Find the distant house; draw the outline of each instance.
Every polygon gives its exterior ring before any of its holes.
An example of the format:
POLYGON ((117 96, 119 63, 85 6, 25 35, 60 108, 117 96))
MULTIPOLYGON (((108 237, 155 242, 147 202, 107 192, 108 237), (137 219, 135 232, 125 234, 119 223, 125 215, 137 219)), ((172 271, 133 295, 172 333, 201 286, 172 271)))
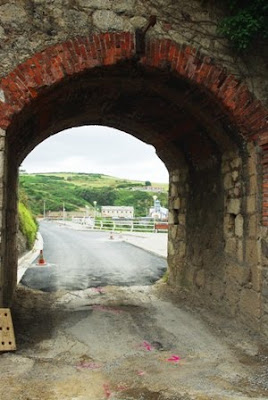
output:
POLYGON ((102 206, 101 209, 101 216, 104 218, 134 218, 134 207, 130 206, 102 206))
POLYGON ((137 186, 135 187, 134 187, 130 190, 137 191, 142 191, 146 192, 161 193, 167 191, 165 190, 164 189, 160 187, 148 186, 137 186))

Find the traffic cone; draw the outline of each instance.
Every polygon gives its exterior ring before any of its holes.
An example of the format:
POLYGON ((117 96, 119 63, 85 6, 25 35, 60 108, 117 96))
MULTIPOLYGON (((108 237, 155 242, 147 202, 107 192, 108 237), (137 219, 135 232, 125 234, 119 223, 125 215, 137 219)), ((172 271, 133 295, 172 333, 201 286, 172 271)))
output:
POLYGON ((113 234, 113 232, 110 232, 110 240, 113 240, 114 239, 113 234))
POLYGON ((39 258, 38 261, 38 265, 45 265, 46 263, 44 259, 43 252, 43 250, 40 250, 39 258))

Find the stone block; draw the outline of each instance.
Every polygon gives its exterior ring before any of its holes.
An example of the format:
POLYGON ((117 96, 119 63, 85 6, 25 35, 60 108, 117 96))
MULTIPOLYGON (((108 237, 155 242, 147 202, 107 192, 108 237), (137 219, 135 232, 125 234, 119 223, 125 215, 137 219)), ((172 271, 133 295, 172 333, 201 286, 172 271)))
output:
POLYGON ((268 260, 268 240, 266 239, 262 239, 261 241, 261 245, 262 255, 264 259, 268 260))
POLYGON ((247 262, 252 265, 256 265, 261 263, 261 246, 259 242, 259 241, 254 240, 250 239, 247 239, 245 244, 246 248, 245 255, 246 253, 246 262, 247 262))
POLYGON ((170 174, 170 181, 173 183, 178 183, 180 179, 180 170, 173 170, 170 174))
POLYGON ((238 214, 235 218, 235 235, 239 237, 239 238, 243 237, 243 228, 244 220, 241 214, 238 214))
POLYGON ((173 200, 173 205, 172 203, 173 208, 178 210, 179 209, 181 204, 180 199, 178 196, 177 198, 173 200))
POLYGON ((174 198, 177 198, 178 196, 178 184, 172 183, 171 182, 170 189, 170 196, 174 198))
POLYGON ((225 237, 233 237, 235 233, 235 220, 234 216, 230 214, 226 214, 224 217, 224 233, 225 237))
POLYGON ((226 174, 226 173, 230 172, 230 166, 228 161, 224 161, 226 162, 223 162, 221 168, 222 174, 226 174))
POLYGON ((193 267, 188 265, 186 270, 185 270, 183 275, 182 276, 181 275, 182 279, 181 281, 184 286, 185 284, 187 288, 190 289, 194 286, 194 279, 195 271, 193 267))
POLYGON ((238 171, 233 171, 231 175, 234 182, 236 182, 238 178, 239 174, 238 171))
POLYGON ((243 240, 238 240, 237 243, 237 258, 239 262, 243 262, 244 258, 244 245, 243 240))
POLYGON ((103 1, 95 0, 77 0, 78 5, 82 8, 108 9, 111 7, 112 3, 112 1, 110 0, 101 0, 103 1))
POLYGON ((237 256, 237 242, 236 238, 228 238, 225 243, 225 252, 229 255, 235 257, 237 256))
POLYGON ((118 0, 116 1, 112 1, 112 8, 114 11, 119 13, 128 12, 134 11, 135 1, 136 0, 118 0))
POLYGON ((184 241, 181 241, 176 244, 176 255, 180 258, 184 258, 186 253, 186 245, 184 241))
POLYGON ((242 313, 245 314, 249 315, 255 319, 259 319, 261 315, 261 295, 255 291, 251 289, 244 288, 241 292, 239 306, 242 313))
POLYGON ((180 240, 180 241, 185 239, 185 227, 182 225, 172 225, 170 228, 169 238, 173 241, 175 247, 177 239, 178 240, 180 240))
POLYGON ((92 18, 94 26, 98 28, 99 30, 104 31, 130 31, 133 29, 129 21, 125 20, 126 19, 121 16, 117 15, 115 12, 108 10, 98 10, 93 13, 92 18))
POLYGON ((231 282, 235 282, 240 286, 245 285, 246 281, 247 283, 249 278, 250 273, 249 269, 246 268, 238 265, 232 264, 226 266, 225 273, 225 280, 228 286, 231 282))
POLYGON ((231 214, 238 215, 240 213, 241 207, 241 200, 239 199, 228 199, 227 204, 227 212, 231 214))
POLYGON ((249 194, 251 195, 255 195, 260 192, 261 189, 258 187, 259 183, 258 182, 257 175, 252 175, 254 176, 250 176, 249 185, 249 194))
POLYGON ((257 206, 256 198, 255 195, 252 195, 247 197, 247 211, 248 213, 252 213, 256 212, 257 206))
POLYGON ((195 285, 199 288, 204 288, 205 284, 205 271, 202 269, 196 272, 194 281, 195 285))
POLYGON ((0 151, 3 152, 5 151, 5 145, 6 141, 5 137, 1 137, 0 135, 0 151))
POLYGON ((228 303, 228 307, 232 316, 233 316, 237 313, 240 296, 240 292, 241 288, 234 282, 233 282, 226 285, 225 296, 225 297, 229 304, 228 303))
POLYGON ((136 17, 131 18, 130 21, 133 26, 135 29, 139 28, 143 28, 147 23, 148 22, 146 18, 142 17, 134 16, 136 17))
POLYGON ((168 221, 169 225, 175 224, 174 223, 175 220, 174 215, 172 211, 169 211, 168 217, 168 221))
POLYGON ((174 256, 175 252, 174 245, 172 241, 169 241, 168 244, 168 255, 170 256, 174 256))
POLYGON ((186 215, 185 214, 181 214, 180 212, 179 217, 179 224, 185 226, 186 220, 186 215))
POLYGON ((254 265, 251 269, 251 277, 253 288, 256 292, 260 292, 262 287, 262 267, 258 265, 254 265))
POLYGON ((252 176, 257 174, 257 155, 253 149, 254 152, 251 153, 248 159, 248 168, 249 176, 252 176))
POLYGON ((257 215, 253 215, 249 217, 248 233, 249 237, 253 238, 257 238, 258 228, 258 217, 257 215))
POLYGON ((223 185, 224 185, 224 189, 227 190, 232 188, 233 186, 233 182, 232 177, 230 173, 227 173, 224 178, 223 185))
POLYGON ((230 163, 232 169, 235 169, 240 167, 242 163, 242 161, 240 157, 237 157, 233 159, 230 163))
POLYGON ((225 292, 226 288, 226 286, 224 280, 220 279, 215 277, 215 279, 214 277, 211 284, 211 288, 213 295, 216 300, 222 300, 224 297, 225 292))

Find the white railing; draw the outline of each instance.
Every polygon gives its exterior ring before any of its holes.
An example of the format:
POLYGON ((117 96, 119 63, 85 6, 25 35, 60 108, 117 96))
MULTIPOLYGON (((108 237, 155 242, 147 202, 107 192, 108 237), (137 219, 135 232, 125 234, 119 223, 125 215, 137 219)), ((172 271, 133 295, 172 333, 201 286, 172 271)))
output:
POLYGON ((167 232, 168 228, 168 223, 166 222, 151 220, 145 220, 137 218, 133 219, 99 219, 94 220, 94 219, 89 220, 82 218, 74 218, 73 222, 80 224, 90 229, 123 232, 123 231, 138 232, 167 232))

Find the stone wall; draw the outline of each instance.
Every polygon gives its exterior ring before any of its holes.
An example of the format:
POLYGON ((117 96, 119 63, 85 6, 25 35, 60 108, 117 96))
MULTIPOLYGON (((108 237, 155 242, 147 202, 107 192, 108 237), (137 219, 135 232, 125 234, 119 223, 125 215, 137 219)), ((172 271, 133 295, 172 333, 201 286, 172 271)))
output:
POLYGON ((230 315, 247 324, 249 328, 263 332, 267 332, 267 306, 268 302, 267 279, 268 264, 267 259, 267 228, 261 228, 261 196, 259 175, 260 157, 258 150, 250 143, 242 153, 234 150, 223 153, 219 160, 210 168, 194 170, 190 167, 187 180, 179 171, 173 170, 170 174, 170 215, 169 252, 170 284, 178 287, 198 300, 199 303, 224 312, 227 310, 230 315))
POLYGON ((216 26, 221 10, 204 7, 200 1, 165 1, 117 0, 113 1, 79 0, 66 1, 10 0, 1 2, 0 9, 1 64, 0 117, 1 137, 3 141, 0 175, 2 210, 1 285, 6 304, 10 303, 16 280, 16 200, 17 168, 29 151, 50 135, 68 127, 84 124, 106 124, 126 131, 154 146, 170 171, 170 212, 169 251, 170 283, 187 290, 194 296, 199 296, 206 303, 225 310, 252 326, 267 328, 267 229, 260 226, 268 224, 268 157, 267 111, 264 106, 267 102, 264 81, 267 73, 262 58, 257 54, 248 54, 244 61, 233 54, 227 42, 216 35, 216 26), (157 15, 157 24, 148 32, 144 56, 137 57, 134 29, 144 27, 150 15, 157 15))
POLYGON ((231 73, 247 82, 248 87, 259 98, 267 104, 267 70, 264 58, 255 46, 254 51, 248 52, 245 57, 239 56, 232 51, 227 40, 219 36, 217 32, 217 23, 224 11, 216 7, 215 2, 206 2, 195 0, 188 1, 184 0, 131 0, 72 0, 68 1, 60 0, 47 1, 39 0, 1 0, 0 5, 0 38, 1 42, 0 53, 1 62, 0 69, 0 76, 4 76, 18 65, 34 54, 50 46, 64 42, 70 38, 84 36, 102 32, 133 32, 137 29, 145 26, 150 15, 156 15, 157 22, 154 28, 148 32, 148 36, 152 38, 171 40, 175 43, 189 45, 202 53, 218 61, 231 73))

